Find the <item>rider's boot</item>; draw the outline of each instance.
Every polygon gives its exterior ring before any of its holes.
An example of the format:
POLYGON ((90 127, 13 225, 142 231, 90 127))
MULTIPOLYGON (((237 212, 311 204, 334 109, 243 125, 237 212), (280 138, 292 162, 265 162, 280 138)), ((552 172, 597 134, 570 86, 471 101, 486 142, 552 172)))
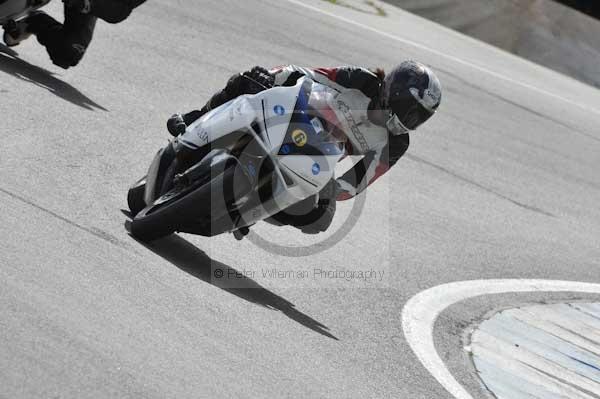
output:
POLYGON ((19 45, 23 41, 29 38, 32 34, 28 29, 29 25, 27 17, 19 21, 12 21, 6 25, 4 27, 3 41, 7 46, 12 47, 19 45))
POLYGON ((187 127, 184 118, 181 114, 174 114, 168 119, 167 124, 167 130, 173 137, 177 137, 185 132, 187 127))

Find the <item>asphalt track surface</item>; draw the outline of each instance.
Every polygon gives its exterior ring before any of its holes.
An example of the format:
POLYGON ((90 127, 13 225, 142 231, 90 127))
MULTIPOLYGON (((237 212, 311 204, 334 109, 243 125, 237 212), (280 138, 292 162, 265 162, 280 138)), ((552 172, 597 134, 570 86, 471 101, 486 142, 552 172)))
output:
MULTIPOLYGON (((387 18, 361 13, 317 0, 302 2, 345 18, 340 20, 290 1, 152 1, 138 9, 128 21, 115 27, 100 23, 86 58, 78 68, 66 72, 51 66, 43 49, 33 39, 17 48, 18 55, 0 54, 0 107, 2 140, 0 158, 0 398, 166 397, 451 398, 414 356, 402 333, 401 310, 408 299, 426 288, 453 281, 499 278, 536 278, 599 282, 600 260, 600 91, 390 7, 387 18), (236 242, 230 235, 210 239, 180 235, 145 246, 129 237, 123 226, 127 186, 143 174, 156 150, 166 142, 165 119, 172 113, 197 107, 233 73, 257 64, 266 66, 292 63, 311 66, 350 64, 389 67, 404 58, 418 58, 438 71, 445 88, 440 114, 413 136, 409 154, 368 192, 366 206, 355 228, 333 248, 309 257, 291 258, 271 254, 248 241, 236 242), (369 281, 314 277, 314 269, 383 272, 383 279, 369 281), (246 272, 249 277, 225 284, 213 277, 215 270, 246 272), (309 273, 307 278, 277 278, 262 274, 270 269, 309 273)), ((539 293, 534 295, 501 295, 450 309, 435 326, 439 352, 476 398, 484 396, 461 354, 460 337, 466 324, 496 307, 580 297, 539 293)), ((282 244, 308 245, 323 238, 300 236, 295 230, 262 224, 254 230, 264 238, 282 244)), ((342 204, 333 229, 341 225, 352 204, 342 204)), ((60 13, 60 2, 47 8, 54 14, 60 13)))

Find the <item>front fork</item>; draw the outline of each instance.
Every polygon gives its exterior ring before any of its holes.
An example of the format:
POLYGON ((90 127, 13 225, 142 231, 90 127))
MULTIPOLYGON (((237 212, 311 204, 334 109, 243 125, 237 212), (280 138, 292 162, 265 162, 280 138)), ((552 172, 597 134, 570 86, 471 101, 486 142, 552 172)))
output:
POLYGON ((148 171, 144 198, 147 204, 151 203, 160 195, 160 191, 163 185, 165 178, 169 178, 169 176, 165 176, 169 168, 176 159, 177 163, 177 170, 184 171, 201 161, 210 151, 210 146, 208 145, 198 149, 192 149, 182 144, 176 137, 165 147, 157 153, 148 171))

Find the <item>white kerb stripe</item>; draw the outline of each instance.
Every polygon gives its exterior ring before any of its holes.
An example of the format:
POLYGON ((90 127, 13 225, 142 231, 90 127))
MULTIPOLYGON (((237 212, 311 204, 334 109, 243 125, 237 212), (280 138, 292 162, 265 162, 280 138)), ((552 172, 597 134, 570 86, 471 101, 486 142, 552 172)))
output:
POLYGON ((600 294, 600 284, 566 281, 542 280, 527 280, 510 279, 506 280, 478 280, 449 283, 428 289, 416 295, 407 302, 402 312, 402 321, 404 333, 407 341, 413 351, 422 364, 445 389, 458 399, 473 399, 460 383, 454 378, 436 351, 433 334, 434 325, 437 318, 445 309, 461 301, 478 296, 508 293, 537 292, 564 292, 600 294))

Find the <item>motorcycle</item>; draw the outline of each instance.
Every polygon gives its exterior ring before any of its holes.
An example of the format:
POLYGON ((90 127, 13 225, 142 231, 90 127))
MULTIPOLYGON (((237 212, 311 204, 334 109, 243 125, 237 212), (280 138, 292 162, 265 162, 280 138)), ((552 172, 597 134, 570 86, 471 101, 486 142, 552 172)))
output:
POLYGON ((0 0, 0 25, 6 30, 10 31, 12 26, 14 26, 15 22, 25 17, 34 11, 48 4, 51 0, 0 0))
POLYGON ((185 132, 173 139, 155 155, 147 174, 128 190, 128 204, 133 218, 129 230, 133 236, 145 241, 157 239, 175 232, 183 232, 209 237, 228 232, 240 240, 248 231, 248 227, 318 194, 334 178, 336 165, 345 155, 345 135, 340 133, 357 127, 347 125, 355 121, 348 117, 349 109, 338 91, 303 77, 292 87, 275 87, 256 94, 241 96, 209 112, 187 127, 185 132))

